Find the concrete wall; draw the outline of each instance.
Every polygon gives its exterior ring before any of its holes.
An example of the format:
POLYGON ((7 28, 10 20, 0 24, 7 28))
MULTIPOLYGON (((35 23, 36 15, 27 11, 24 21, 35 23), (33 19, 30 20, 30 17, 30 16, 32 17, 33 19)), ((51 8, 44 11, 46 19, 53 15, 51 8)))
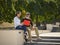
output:
POLYGON ((24 44, 24 40, 23 31, 21 30, 0 30, 0 45, 23 45, 24 44))

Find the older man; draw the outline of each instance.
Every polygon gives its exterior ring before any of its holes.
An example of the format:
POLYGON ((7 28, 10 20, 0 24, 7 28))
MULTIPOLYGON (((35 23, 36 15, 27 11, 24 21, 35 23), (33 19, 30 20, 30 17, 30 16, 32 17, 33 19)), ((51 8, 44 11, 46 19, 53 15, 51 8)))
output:
POLYGON ((27 29, 29 36, 29 37, 30 42, 32 37, 31 34, 31 30, 35 30, 35 31, 37 35, 38 38, 39 36, 38 29, 34 27, 32 21, 30 17, 31 16, 29 12, 27 12, 25 17, 24 17, 22 21, 24 25, 25 26, 26 26, 28 30, 27 29))

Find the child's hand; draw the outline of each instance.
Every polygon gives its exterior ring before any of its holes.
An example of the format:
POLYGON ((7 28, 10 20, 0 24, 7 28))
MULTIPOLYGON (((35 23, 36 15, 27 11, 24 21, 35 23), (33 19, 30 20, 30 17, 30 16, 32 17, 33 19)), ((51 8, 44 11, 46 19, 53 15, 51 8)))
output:
POLYGON ((22 25, 23 25, 23 23, 19 24, 22 25))

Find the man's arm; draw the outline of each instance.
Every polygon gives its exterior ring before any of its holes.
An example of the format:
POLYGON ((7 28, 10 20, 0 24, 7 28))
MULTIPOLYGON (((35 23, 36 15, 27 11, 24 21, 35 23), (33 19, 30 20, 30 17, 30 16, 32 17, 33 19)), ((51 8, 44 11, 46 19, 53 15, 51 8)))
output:
POLYGON ((32 27, 33 25, 32 20, 30 20, 31 22, 30 23, 32 27))

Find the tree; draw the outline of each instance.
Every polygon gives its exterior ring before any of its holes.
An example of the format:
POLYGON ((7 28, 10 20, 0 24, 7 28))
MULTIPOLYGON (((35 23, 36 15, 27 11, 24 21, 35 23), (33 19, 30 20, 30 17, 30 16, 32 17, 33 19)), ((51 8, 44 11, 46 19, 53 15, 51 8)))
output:
POLYGON ((59 21, 60 17, 60 0, 0 0, 0 13, 1 17, 0 15, 0 21, 7 22, 11 22, 9 23, 13 22, 13 18, 14 18, 16 10, 17 11, 21 11, 22 12, 22 16, 26 16, 25 15, 26 12, 30 12, 31 13, 31 17, 33 21, 34 22, 38 23, 39 22, 43 23, 44 22, 50 23, 56 21, 56 20, 59 21))

